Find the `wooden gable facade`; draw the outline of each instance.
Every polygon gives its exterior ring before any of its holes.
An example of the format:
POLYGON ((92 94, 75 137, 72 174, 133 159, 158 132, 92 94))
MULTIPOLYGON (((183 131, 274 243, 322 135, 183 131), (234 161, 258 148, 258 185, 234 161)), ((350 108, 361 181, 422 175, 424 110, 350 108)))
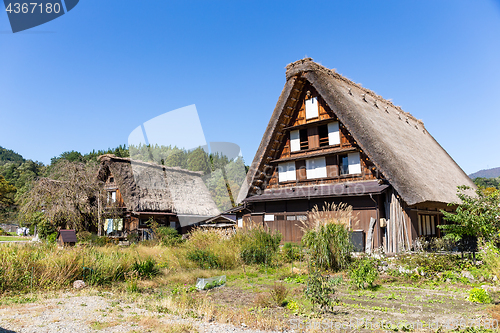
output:
POLYGON ((283 235, 283 241, 298 242, 302 236, 300 225, 308 219, 308 215, 315 206, 321 207, 326 203, 345 203, 353 207, 354 213, 351 229, 361 243, 357 245, 369 251, 380 248, 389 253, 407 250, 412 247, 414 240, 421 236, 440 236, 437 225, 443 222, 439 209, 449 209, 446 204, 455 198, 456 185, 474 185, 458 166, 427 132, 421 122, 372 92, 317 64, 310 59, 304 59, 287 66, 287 82, 266 131, 238 198, 249 211, 240 216, 246 225, 258 224, 273 230, 279 230, 283 235), (428 156, 439 159, 438 166, 426 167, 431 161, 428 156), (442 179, 444 183, 436 183, 434 179, 442 179))

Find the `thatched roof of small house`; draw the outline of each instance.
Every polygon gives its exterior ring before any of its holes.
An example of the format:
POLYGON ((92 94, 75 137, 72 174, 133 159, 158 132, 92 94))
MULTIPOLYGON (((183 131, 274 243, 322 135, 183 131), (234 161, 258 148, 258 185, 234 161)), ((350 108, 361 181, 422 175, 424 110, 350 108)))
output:
POLYGON ((464 185, 475 187, 470 179, 425 128, 423 122, 369 90, 364 88, 335 72, 320 65, 310 58, 306 58, 287 65, 286 82, 249 171, 238 197, 239 203, 252 194, 251 186, 259 186, 256 176, 265 169, 265 158, 270 156, 270 144, 276 137, 291 97, 292 89, 299 89, 304 80, 308 81, 317 91, 355 139, 360 147, 389 182, 409 205, 425 202, 457 202, 457 186, 464 185))
POLYGON ((220 213, 203 181, 201 172, 194 172, 175 167, 168 167, 146 162, 117 157, 111 154, 98 157, 101 164, 97 178, 105 182, 111 173, 122 196, 127 210, 135 212, 170 212, 182 215, 214 216, 220 213))

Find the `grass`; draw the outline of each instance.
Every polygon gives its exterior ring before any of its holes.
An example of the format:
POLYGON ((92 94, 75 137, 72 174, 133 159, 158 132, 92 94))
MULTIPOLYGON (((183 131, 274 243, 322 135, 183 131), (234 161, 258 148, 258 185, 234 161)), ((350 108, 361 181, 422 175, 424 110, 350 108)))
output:
POLYGON ((8 236, 0 236, 0 241, 7 241, 5 242, 14 241, 28 241, 31 239, 29 238, 22 237, 8 236))

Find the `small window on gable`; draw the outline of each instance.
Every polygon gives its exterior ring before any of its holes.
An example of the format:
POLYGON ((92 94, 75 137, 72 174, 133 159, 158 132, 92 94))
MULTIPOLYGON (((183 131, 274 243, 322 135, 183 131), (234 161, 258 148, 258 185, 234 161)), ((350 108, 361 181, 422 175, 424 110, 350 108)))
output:
POLYGON ((309 149, 309 142, 308 133, 307 129, 302 129, 299 131, 300 141, 300 150, 305 150, 309 149))
POLYGON ((114 183, 114 177, 110 177, 109 180, 110 183, 114 183))
POLYGON ((116 191, 109 191, 111 192, 107 192, 107 202, 108 204, 115 203, 116 201, 116 191))
POLYGON ((324 147, 329 146, 329 136, 328 125, 325 124, 318 127, 319 141, 319 145, 320 147, 324 147))
POLYGON ((333 122, 328 124, 328 137, 329 145, 339 145, 340 143, 340 138, 339 123, 337 122, 333 122))
POLYGON ((346 155, 340 155, 339 158, 339 167, 340 175, 356 174, 360 174, 361 172, 361 167, 359 151, 354 153, 350 153, 346 155))
POLYGON ((306 160, 306 171, 307 179, 325 178, 327 176, 326 167, 326 162, 325 157, 317 157, 319 158, 314 158, 306 160))
POLYGON ((319 115, 319 110, 317 98, 316 96, 305 101, 306 115, 306 119, 310 119, 317 118, 319 115))
POLYGON ((293 161, 291 162, 282 163, 278 164, 278 177, 279 182, 294 181, 296 180, 296 175, 295 162, 293 161))
POLYGON ((290 132, 290 148, 291 152, 298 151, 301 149, 300 135, 300 131, 299 130, 295 130, 290 132))
POLYGON ((339 156, 339 171, 340 175, 345 175, 349 174, 349 170, 348 155, 343 155, 339 156))

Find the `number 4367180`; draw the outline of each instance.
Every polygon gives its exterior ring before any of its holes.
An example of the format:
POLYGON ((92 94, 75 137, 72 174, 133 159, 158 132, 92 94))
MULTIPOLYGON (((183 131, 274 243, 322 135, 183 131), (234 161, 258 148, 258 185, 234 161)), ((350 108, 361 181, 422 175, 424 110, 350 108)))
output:
POLYGON ((60 3, 45 3, 45 7, 43 3, 9 3, 6 9, 7 13, 12 13, 12 12, 16 14, 21 13, 49 13, 47 14, 54 13, 59 13, 61 9, 60 3))

